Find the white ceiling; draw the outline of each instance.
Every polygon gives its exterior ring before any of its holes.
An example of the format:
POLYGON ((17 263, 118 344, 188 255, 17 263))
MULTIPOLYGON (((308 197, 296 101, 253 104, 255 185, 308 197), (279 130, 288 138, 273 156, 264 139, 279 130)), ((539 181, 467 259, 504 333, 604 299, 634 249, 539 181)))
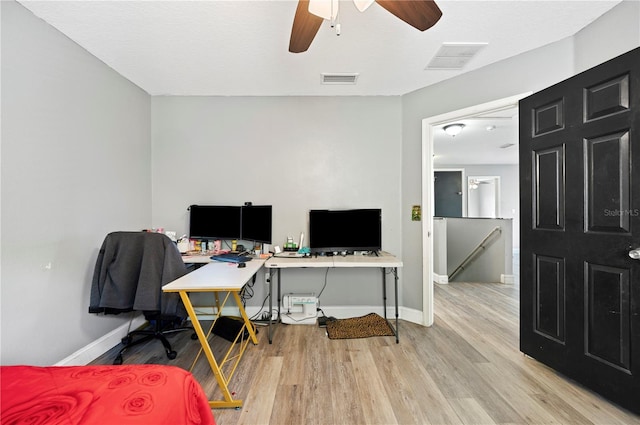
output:
POLYGON ((518 164, 518 107, 455 121, 465 125, 461 133, 453 137, 444 132, 444 125, 434 128, 434 166, 469 164, 518 164))
MULTIPOLYGON (((340 1, 341 36, 325 21, 308 51, 297 55, 287 51, 297 0, 172 0, 168 1, 80 0, 71 1, 51 0, 41 1, 19 0, 20 3, 125 77, 152 95, 288 96, 401 95, 573 35, 622 0, 495 0, 436 0, 443 13, 441 20, 429 30, 420 32, 397 18, 375 3, 364 13, 358 12, 351 0, 340 1), (424 70, 443 43, 488 43, 462 70, 424 70), (359 73, 356 85, 321 85, 321 73, 359 73)), ((500 150, 501 145, 517 142, 517 111, 511 111, 509 117, 488 120, 472 119, 464 120, 465 130, 455 138, 437 132, 435 138, 436 163, 517 164, 517 146, 500 150), (489 124, 497 128, 490 132, 484 130, 489 124)))
POLYGON ((151 95, 221 95, 226 96, 311 95, 401 95, 572 35, 616 5, 621 0, 556 0, 548 1, 514 0, 483 1, 436 0, 443 13, 441 21, 423 33, 410 26, 375 4, 363 13, 358 12, 351 0, 341 1, 340 12, 341 36, 336 36, 328 21, 324 22, 309 50, 298 54, 287 52, 291 27, 297 4, 295 0, 124 1, 52 0, 41 1, 19 0, 23 5, 151 95), (461 71, 424 70, 443 42, 480 42, 489 44, 461 71), (356 85, 320 85, 320 73, 360 73, 356 85))

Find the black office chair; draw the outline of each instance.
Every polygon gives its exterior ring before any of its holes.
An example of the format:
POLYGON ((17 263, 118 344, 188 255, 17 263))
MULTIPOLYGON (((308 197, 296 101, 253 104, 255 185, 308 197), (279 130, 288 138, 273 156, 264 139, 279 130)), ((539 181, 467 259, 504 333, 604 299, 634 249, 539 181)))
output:
MULTIPOLYGON (((181 325, 188 315, 177 293, 163 293, 162 286, 186 274, 186 267, 175 244, 164 234, 148 232, 114 232, 107 235, 99 252, 95 267, 91 290, 89 313, 119 314, 123 312, 141 311, 150 323, 150 328, 130 331, 122 340, 123 347, 114 360, 114 364, 122 364, 124 352, 133 346, 154 339, 160 339, 170 360, 176 358, 177 354, 168 341, 166 335, 186 330, 195 331, 192 327, 181 325)), ((197 335, 193 332, 192 339, 196 339, 197 335)))

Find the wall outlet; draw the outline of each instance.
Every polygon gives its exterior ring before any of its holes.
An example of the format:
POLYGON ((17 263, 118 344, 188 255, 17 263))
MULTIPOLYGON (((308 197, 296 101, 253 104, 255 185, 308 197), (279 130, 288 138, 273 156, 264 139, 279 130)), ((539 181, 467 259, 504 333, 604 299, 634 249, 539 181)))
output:
POLYGON ((268 285, 270 282, 270 272, 266 271, 268 272, 265 272, 264 280, 266 285, 268 285))

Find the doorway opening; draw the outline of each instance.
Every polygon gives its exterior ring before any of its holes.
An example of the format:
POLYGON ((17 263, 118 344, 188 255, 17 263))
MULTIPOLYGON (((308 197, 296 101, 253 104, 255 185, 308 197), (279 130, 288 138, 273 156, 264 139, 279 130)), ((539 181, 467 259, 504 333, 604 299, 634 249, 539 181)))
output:
POLYGON ((422 124, 422 194, 423 216, 422 242, 423 286, 423 323, 427 326, 432 326, 434 318, 434 301, 433 297, 434 291, 434 277, 433 273, 434 267, 433 233, 434 201, 434 134, 435 128, 450 122, 474 117, 478 115, 501 111, 512 108, 517 108, 519 100, 532 93, 528 92, 518 95, 486 103, 423 119, 422 124))
POLYGON ((500 180, 500 176, 469 176, 467 180, 467 217, 480 218, 497 218, 501 216, 500 201, 501 203, 500 180))

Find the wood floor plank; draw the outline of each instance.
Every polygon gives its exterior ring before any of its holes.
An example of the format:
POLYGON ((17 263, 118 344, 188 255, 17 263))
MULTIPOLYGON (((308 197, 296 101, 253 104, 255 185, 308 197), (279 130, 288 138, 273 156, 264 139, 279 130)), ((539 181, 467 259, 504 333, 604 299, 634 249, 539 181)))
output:
POLYGON ((362 406, 365 423, 370 424, 385 424, 389 425, 398 423, 393 410, 391 402, 387 395, 385 388, 386 382, 380 375, 377 368, 371 352, 368 348, 368 340, 363 339, 352 341, 350 355, 352 360, 355 382, 355 390, 357 393, 357 399, 362 406))
POLYGON ((490 416, 474 398, 465 398, 463 399, 451 399, 449 402, 457 413, 461 419, 463 424, 468 425, 485 425, 496 424, 490 416))
POLYGON ((262 391, 251 391, 243 401, 243 405, 238 424, 269 424, 272 411, 273 410, 276 391, 271 390, 281 374, 284 359, 281 357, 269 357, 262 360, 260 367, 260 373, 255 375, 256 378, 253 383, 253 387, 265 389, 262 391))
MULTIPOLYGON (((349 361, 338 361, 332 367, 332 375, 333 383, 330 394, 334 414, 334 418, 338 418, 338 423, 346 425, 356 425, 366 423, 362 405, 359 401, 358 395, 354 388, 353 384, 356 380, 354 373, 353 365, 349 357, 349 361)), ((341 351, 349 353, 346 349, 341 351)))
POLYGON ((306 422, 305 417, 304 404, 308 395, 305 393, 303 385, 294 384, 292 385, 278 385, 264 390, 267 391, 272 390, 275 396, 273 409, 270 418, 269 423, 275 424, 292 425, 298 425, 306 422))

